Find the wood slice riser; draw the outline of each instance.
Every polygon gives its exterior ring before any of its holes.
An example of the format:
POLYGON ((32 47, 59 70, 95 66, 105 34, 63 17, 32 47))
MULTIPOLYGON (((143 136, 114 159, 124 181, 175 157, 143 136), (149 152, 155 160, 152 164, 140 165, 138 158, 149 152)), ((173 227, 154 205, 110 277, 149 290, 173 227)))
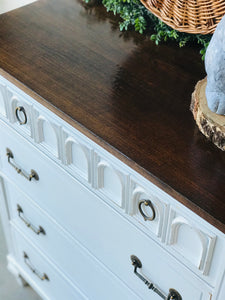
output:
POLYGON ((219 115, 210 111, 207 105, 207 102, 205 94, 205 90, 207 82, 207 78, 206 78, 198 82, 192 95, 192 97, 190 109, 192 112, 197 125, 198 125, 200 131, 213 143, 219 148, 225 152, 225 116, 219 115))

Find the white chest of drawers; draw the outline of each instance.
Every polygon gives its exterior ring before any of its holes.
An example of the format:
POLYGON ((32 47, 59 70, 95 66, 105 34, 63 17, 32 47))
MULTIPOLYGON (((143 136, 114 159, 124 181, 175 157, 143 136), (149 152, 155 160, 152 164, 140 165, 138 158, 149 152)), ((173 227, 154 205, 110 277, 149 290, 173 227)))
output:
POLYGON ((144 299, 223 300, 225 295, 225 282, 224 278, 225 264, 224 256, 225 250, 225 235, 185 207, 112 155, 44 107, 13 84, 1 76, 0 84, 0 196, 1 214, 8 244, 8 267, 16 276, 29 283, 44 299, 57 300, 65 299, 70 300, 81 299, 106 300, 144 299), (139 258, 143 266, 132 264, 131 256, 139 258), (174 299, 171 293, 175 290, 174 299))

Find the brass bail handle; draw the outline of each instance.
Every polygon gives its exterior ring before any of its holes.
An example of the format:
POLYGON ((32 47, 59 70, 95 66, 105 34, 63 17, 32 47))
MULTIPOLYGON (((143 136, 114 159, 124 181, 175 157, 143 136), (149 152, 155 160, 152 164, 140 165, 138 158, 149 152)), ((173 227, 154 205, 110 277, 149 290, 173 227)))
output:
POLYGON ((41 280, 44 281, 44 280, 49 281, 49 276, 48 278, 47 274, 39 272, 36 268, 35 269, 31 263, 30 264, 29 256, 25 253, 27 252, 23 252, 23 256, 24 260, 25 263, 28 267, 33 273, 34 274, 41 280))
POLYGON ((149 200, 141 200, 139 203, 138 207, 140 212, 143 217, 145 221, 153 221, 155 219, 156 215, 155 209, 151 201, 149 200), (142 208, 143 205, 150 207, 150 208, 152 212, 152 216, 149 216, 145 214, 142 208))
POLYGON ((45 235, 46 233, 44 229, 40 225, 37 229, 24 215, 24 213, 22 208, 18 203, 17 205, 17 210, 19 218, 24 222, 26 226, 32 230, 32 231, 38 235, 41 234, 45 235))
POLYGON ((182 298, 180 294, 174 289, 169 289, 169 294, 167 295, 158 287, 147 279, 141 274, 137 271, 137 269, 142 268, 142 264, 140 260, 137 256, 133 255, 130 256, 130 257, 132 265, 134 266, 134 272, 136 276, 140 279, 147 285, 148 289, 151 289, 163 299, 166 300, 182 300, 182 298))
POLYGON ((8 158, 8 163, 15 169, 17 173, 22 175, 24 177, 29 181, 32 181, 30 180, 34 179, 38 181, 39 179, 39 177, 36 171, 32 169, 31 169, 30 173, 28 173, 18 166, 12 161, 14 158, 14 156, 12 152, 9 148, 6 148, 6 154, 8 158))
POLYGON ((23 106, 20 106, 16 107, 15 111, 16 117, 20 125, 23 125, 27 123, 27 117, 25 109, 23 106), (19 114, 22 112, 23 114, 23 121, 21 118, 19 114))

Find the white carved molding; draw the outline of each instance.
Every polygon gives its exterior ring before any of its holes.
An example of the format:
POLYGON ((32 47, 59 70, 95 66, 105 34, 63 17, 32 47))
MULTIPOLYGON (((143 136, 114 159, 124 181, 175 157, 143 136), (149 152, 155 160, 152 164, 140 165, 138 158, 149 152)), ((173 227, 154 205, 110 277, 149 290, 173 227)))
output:
POLYGON ((65 143, 65 159, 64 161, 66 165, 75 169, 79 174, 81 176, 85 178, 90 184, 91 178, 91 169, 90 152, 87 147, 78 142, 75 138, 74 138, 70 136, 66 138, 65 143), (83 166, 81 167, 80 165, 76 164, 76 161, 74 161, 73 154, 73 146, 75 146, 78 152, 79 151, 80 152, 80 156, 81 156, 83 166))
MULTIPOLYGON (((169 245, 173 245, 175 250, 179 252, 179 248, 176 247, 178 242, 179 235, 180 229, 181 231, 182 226, 186 226, 188 230, 192 233, 192 237, 190 236, 190 235, 186 237, 189 243, 192 243, 192 247, 196 252, 196 258, 194 266, 204 275, 207 275, 209 271, 212 259, 213 251, 215 244, 216 240, 216 236, 212 236, 208 233, 204 232, 195 226, 185 218, 182 216, 176 216, 172 221, 170 229, 169 245), (194 242, 194 236, 197 237, 199 243, 197 245, 192 242, 192 238, 194 242), (200 244, 200 249, 199 247, 200 244)), ((185 257, 193 264, 193 260, 189 259, 187 252, 185 257)), ((183 255, 183 253, 180 254, 183 255)))
POLYGON ((110 168, 109 164, 105 161, 101 161, 98 163, 97 170, 97 176, 98 174, 97 179, 98 189, 100 189, 104 188, 104 170, 107 166, 108 167, 110 168))
POLYGON ((7 100, 7 94, 6 85, 0 84, 0 113, 3 117, 7 117, 7 108, 6 104, 7 100))
POLYGON ((40 117, 39 115, 36 121, 37 127, 37 142, 40 143, 44 141, 43 125, 43 123, 47 121, 41 114, 40 117))
POLYGON ((124 175, 119 171, 114 168, 107 162, 103 160, 101 160, 97 165, 97 188, 102 190, 103 193, 111 200, 122 208, 124 208, 125 202, 125 182, 124 175), (106 185, 106 179, 111 182, 111 184, 107 186, 106 185), (109 172, 109 178, 106 178, 106 173, 107 169, 109 172))
POLYGON ((14 94, 11 99, 11 110, 12 122, 16 122, 17 121, 15 113, 16 108, 18 105, 19 100, 18 99, 14 94))
POLYGON ((36 139, 37 143, 41 143, 47 150, 55 156, 55 157, 60 158, 60 138, 59 127, 55 125, 46 119, 43 115, 39 115, 36 120, 36 125, 37 133, 36 139), (47 131, 48 137, 46 134, 47 131))

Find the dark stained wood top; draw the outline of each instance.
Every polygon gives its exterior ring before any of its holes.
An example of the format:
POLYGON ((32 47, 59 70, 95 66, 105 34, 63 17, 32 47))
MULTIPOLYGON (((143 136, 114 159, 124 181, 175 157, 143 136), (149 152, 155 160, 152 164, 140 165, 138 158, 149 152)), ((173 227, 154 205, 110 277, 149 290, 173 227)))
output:
POLYGON ((190 47, 180 49, 175 45, 163 45, 157 46, 147 38, 133 32, 123 34, 119 31, 117 18, 107 13, 101 5, 87 5, 77 0, 40 0, 32 4, 0 16, 0 68, 21 82, 44 99, 44 104, 73 125, 78 127, 89 136, 177 199, 205 219, 225 233, 225 153, 215 147, 200 133, 189 110, 191 95, 197 82, 205 76, 203 63, 197 49, 190 47))

